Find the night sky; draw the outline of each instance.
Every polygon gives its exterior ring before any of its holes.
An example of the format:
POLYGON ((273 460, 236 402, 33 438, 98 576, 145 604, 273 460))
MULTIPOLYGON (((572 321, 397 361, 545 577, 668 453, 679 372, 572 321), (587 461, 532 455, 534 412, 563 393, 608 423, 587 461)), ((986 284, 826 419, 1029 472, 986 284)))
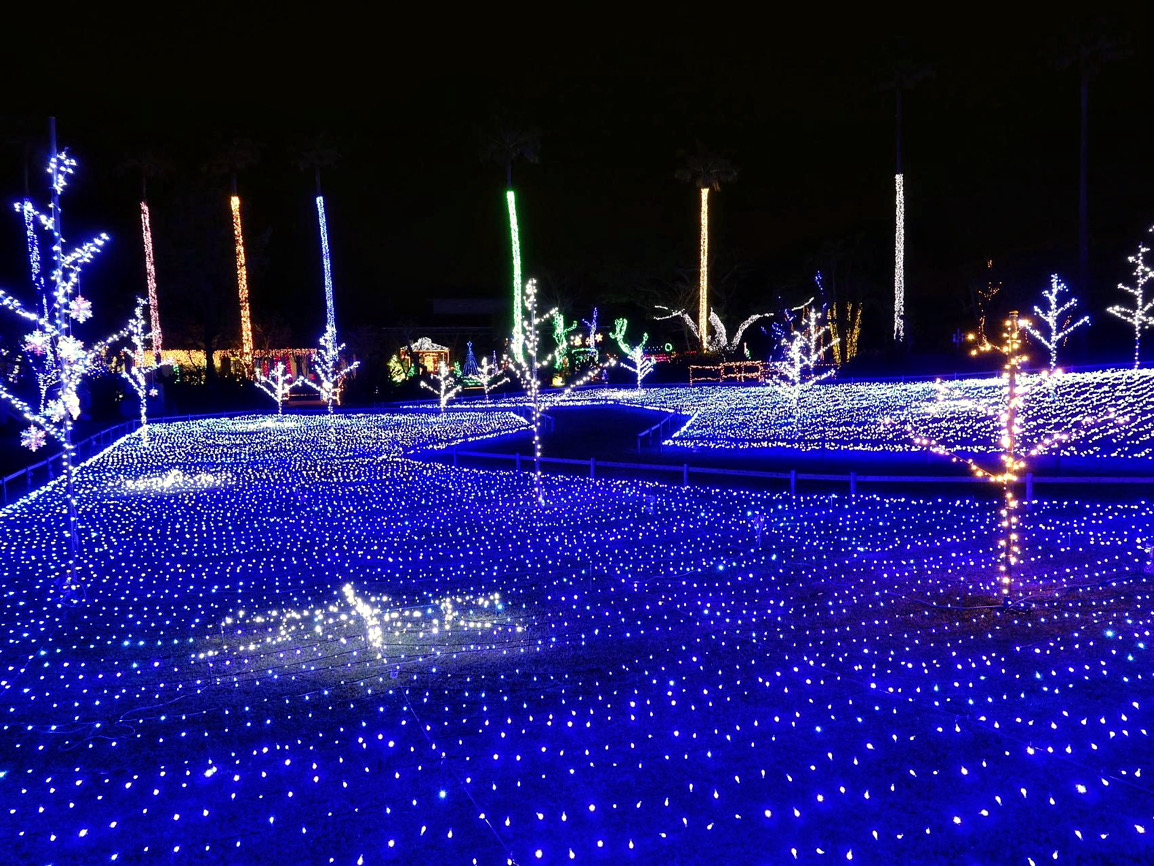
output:
MULTIPOLYGON (((680 151, 706 150, 732 160, 740 175, 711 200, 716 303, 728 321, 807 299, 818 267, 867 304, 866 327, 881 342, 891 323, 895 94, 880 87, 898 63, 928 66, 934 73, 904 96, 903 153, 907 195, 907 287, 913 348, 922 353, 948 353, 955 328, 972 328, 971 289, 986 282, 988 259, 1005 288, 997 301, 1029 309, 1056 270, 1073 285, 1077 277, 1079 74, 1057 62, 1076 35, 1102 31, 1129 44, 1129 56, 1106 65, 1089 86, 1091 284, 1078 292, 1095 319, 1086 360, 1125 359, 1126 330, 1102 309, 1125 298, 1114 287, 1131 276, 1126 260, 1154 222, 1154 173, 1149 168, 1154 14, 1137 11, 1101 21, 1062 19, 1014 23, 979 17, 944 22, 815 13, 806 19, 623 22, 612 19, 523 22, 480 17, 461 22, 445 8, 419 19, 380 21, 313 8, 297 19, 256 4, 238 19, 189 5, 185 19, 75 21, 55 54, 44 29, 9 61, 0 116, 0 198, 16 201, 22 194, 26 142, 35 161, 47 151, 47 116, 56 115, 59 137, 81 162, 66 202, 65 228, 72 240, 105 229, 114 242, 85 278, 85 291, 110 325, 123 318, 145 286, 138 225, 139 175, 122 165, 147 147, 171 161, 170 173, 151 182, 162 316, 176 340, 199 301, 194 283, 177 275, 190 261, 168 252, 185 188, 208 183, 201 166, 237 135, 261 144, 261 160, 237 176, 249 238, 268 237, 252 272, 253 319, 302 343, 314 341, 324 319, 312 175, 294 165, 300 140, 325 132, 342 146, 342 160, 323 174, 332 241, 339 327, 436 325, 434 298, 508 299, 510 277, 502 166, 481 160, 482 136, 497 125, 541 130, 540 163, 515 165, 527 276, 539 276, 546 301, 563 303, 571 317, 645 315, 653 303, 673 304, 696 279, 697 193, 674 177, 680 151)), ((0 239, 0 282, 18 291, 24 286, 21 223, 14 213, 0 239)), ((217 229, 228 230, 227 198, 220 195, 217 229)), ((229 265, 230 247, 203 254, 229 265)))

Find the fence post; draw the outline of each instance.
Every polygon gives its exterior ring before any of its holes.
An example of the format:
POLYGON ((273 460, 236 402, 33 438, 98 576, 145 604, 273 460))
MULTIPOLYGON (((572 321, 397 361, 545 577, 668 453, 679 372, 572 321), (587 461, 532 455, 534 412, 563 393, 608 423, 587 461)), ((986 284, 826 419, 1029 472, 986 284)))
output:
POLYGON ((796 478, 797 474, 796 469, 791 469, 789 477, 789 486, 791 495, 796 495, 796 478))
POLYGON ((687 464, 683 464, 683 485, 688 486, 689 482, 689 469, 687 464))
POLYGON ((516 470, 519 471, 521 470, 521 456, 518 451, 515 455, 516 470))
POLYGON ((456 467, 458 466, 458 461, 457 444, 454 444, 453 449, 453 466, 456 467))
POLYGON ((589 478, 595 478, 595 458, 590 456, 589 465, 589 478))
POLYGON ((1026 502, 1031 502, 1034 500, 1033 481, 1033 473, 1026 473, 1026 502))
POLYGON ((26 482, 26 490, 31 490, 31 467, 27 467, 24 471, 26 482))
POLYGON ((850 493, 851 499, 856 497, 857 477, 857 473, 854 471, 850 471, 850 493))

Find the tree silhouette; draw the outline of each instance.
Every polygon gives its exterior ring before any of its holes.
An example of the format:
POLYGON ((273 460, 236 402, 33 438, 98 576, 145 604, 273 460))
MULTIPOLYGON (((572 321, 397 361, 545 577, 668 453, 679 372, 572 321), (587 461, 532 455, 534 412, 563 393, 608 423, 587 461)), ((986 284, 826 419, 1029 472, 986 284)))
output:
POLYGON ((897 344, 904 345, 906 341, 906 332, 904 266, 905 211, 904 200, 904 173, 902 156, 903 106, 903 93, 912 89, 920 82, 933 76, 934 72, 930 66, 903 59, 892 64, 890 73, 880 86, 882 90, 891 90, 895 93, 896 115, 895 234, 894 298, 894 339, 897 344))
POLYGON ((1090 82, 1098 76, 1103 66, 1109 63, 1121 60, 1130 55, 1130 47, 1124 39, 1112 37, 1104 32, 1105 24, 1099 22, 1069 38, 1066 49, 1057 57, 1057 66, 1062 69, 1073 68, 1077 70, 1079 83, 1080 110, 1079 191, 1079 223, 1078 234, 1079 278, 1078 292, 1084 295, 1089 289, 1088 167, 1088 99, 1090 82))

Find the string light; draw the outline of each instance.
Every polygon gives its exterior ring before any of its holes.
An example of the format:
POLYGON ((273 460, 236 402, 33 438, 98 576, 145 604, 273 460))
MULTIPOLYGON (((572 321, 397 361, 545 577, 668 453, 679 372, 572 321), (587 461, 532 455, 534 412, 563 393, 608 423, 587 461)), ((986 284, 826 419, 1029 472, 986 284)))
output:
POLYGON ((510 226, 513 273, 513 322, 511 352, 518 361, 523 361, 523 335, 524 331, 523 314, 521 255, 516 209, 515 192, 511 189, 507 189, 506 194, 510 226))
MULTIPOLYGON (((1131 325, 1134 330, 1134 369, 1137 370, 1140 364, 1140 352, 1141 336, 1143 331, 1154 326, 1154 298, 1147 301, 1144 294, 1144 286, 1154 275, 1154 271, 1145 261, 1145 254, 1151 250, 1140 242, 1137 253, 1127 259, 1134 267, 1134 285, 1117 284, 1119 289, 1133 296, 1133 307, 1127 307, 1116 305, 1108 308, 1108 312, 1131 325)), ((1151 227, 1150 232, 1154 232, 1154 227, 1151 227)))
POLYGON ((381 862, 535 861, 723 862, 808 860, 926 862, 966 856, 988 862, 1124 862, 1141 856, 1149 837, 1151 593, 1140 571, 1154 523, 1149 502, 1040 501, 1019 572, 1034 609, 974 603, 972 576, 990 566, 991 509, 966 497, 789 495, 547 475, 545 507, 525 509, 526 475, 425 464, 406 453, 521 428, 510 412, 490 411, 229 419, 154 424, 151 447, 130 436, 77 472, 95 576, 83 611, 56 609, 46 592, 48 566, 66 554, 56 527, 64 493, 57 483, 0 513, 0 633, 5 717, 0 725, 5 855, 17 862, 253 861, 272 851, 290 861, 381 862))
POLYGON ((121 372, 122 377, 129 383, 138 398, 142 439, 146 445, 149 440, 147 403, 149 395, 155 395, 156 391, 149 383, 149 374, 169 363, 165 361, 157 363, 158 354, 155 347, 155 334, 150 331, 146 331, 143 311, 146 301, 138 296, 133 316, 129 321, 126 330, 130 345, 123 351, 130 363, 121 372))
MULTIPOLYGON (((75 563, 80 551, 78 503, 74 488, 75 455, 72 440, 73 423, 81 414, 79 390, 84 380, 104 356, 111 344, 123 336, 123 331, 89 347, 72 334, 72 322, 85 323, 92 315, 91 303, 77 293, 81 271, 101 251, 109 236, 105 234, 67 250, 61 226, 60 194, 66 189, 69 176, 75 172, 76 161, 63 150, 51 156, 46 170, 51 176, 53 195, 47 215, 25 200, 23 204, 26 232, 30 222, 51 236, 52 270, 46 285, 40 278, 39 246, 34 233, 28 244, 30 266, 41 293, 36 309, 29 309, 14 296, 0 289, 0 306, 32 325, 35 331, 25 336, 24 346, 37 377, 39 404, 32 405, 0 381, 0 398, 29 426, 21 434, 21 444, 33 452, 44 446, 50 436, 61 446, 69 556, 63 573, 63 599, 71 599, 80 585, 75 563)), ((55 148, 54 124, 51 145, 55 148)))
POLYGON ((708 297, 708 201, 710 188, 704 185, 700 190, 700 234, 699 267, 699 299, 696 331, 700 341, 702 351, 710 351, 710 345, 708 337, 708 314, 709 310, 708 297))
POLYGON ((899 172, 895 176, 895 259, 894 282, 894 341, 900 344, 905 342, 904 263, 905 230, 904 223, 904 211, 905 211, 903 174, 899 172))
MULTIPOLYGON (((1017 311, 1012 311, 1006 321, 1001 343, 995 344, 986 341, 973 348, 972 353, 998 352, 1004 356, 1003 378, 1005 382, 1004 404, 998 415, 1001 430, 998 442, 1001 471, 989 471, 972 458, 963 456, 932 439, 917 434, 908 428, 916 444, 930 451, 966 465, 976 477, 998 484, 1002 491, 1003 504, 1000 514, 999 560, 998 564, 1000 591, 1004 603, 1009 604, 1011 589, 1021 558, 1019 501, 1016 487, 1029 466, 1026 459, 1065 445, 1075 437, 1098 426, 1123 424, 1127 419, 1112 410, 1097 418, 1083 417, 1075 430, 1049 434, 1029 449, 1022 446, 1022 415, 1025 394, 1033 388, 1021 380, 1023 365, 1028 359, 1024 352, 1023 327, 1026 323, 1020 320, 1017 311)), ((1047 373, 1037 379, 1047 383, 1058 374, 1047 373)), ((940 394, 943 383, 938 382, 940 394)))
POLYGON ((360 365, 359 360, 349 364, 342 359, 342 354, 346 347, 344 343, 338 343, 334 324, 329 324, 320 339, 320 347, 313 357, 312 369, 317 375, 320 381, 314 382, 311 378, 302 377, 300 381, 305 385, 315 390, 326 404, 328 413, 332 413, 334 401, 339 405, 345 379, 353 374, 360 365))
POLYGON ((335 315, 330 253, 326 214, 323 195, 316 195, 316 204, 321 243, 324 286, 326 309, 326 333, 332 330, 335 340, 335 315))
POLYGON ((253 364, 253 344, 245 252, 241 218, 241 205, 240 196, 233 194, 230 199, 235 247, 237 278, 240 307, 242 350, 242 359, 247 369, 252 370, 253 364))
POLYGON ((615 322, 615 327, 610 337, 616 341, 627 359, 621 364, 636 375, 636 386, 639 391, 642 386, 642 380, 651 373, 655 365, 653 359, 645 354, 644 348, 649 334, 644 332, 637 345, 630 346, 625 337, 628 321, 624 318, 617 318, 615 322))
MULTIPOLYGON (((728 340, 728 332, 715 310, 709 310, 709 320, 714 330, 713 336, 706 336, 702 342, 708 352, 736 352, 746 329, 760 319, 770 317, 770 313, 758 313, 750 316, 740 323, 732 340, 728 340)), ((676 318, 681 319, 696 341, 701 337, 698 326, 684 309, 677 310, 661 305, 655 305, 656 310, 663 311, 664 315, 654 316, 658 321, 676 318)))
POLYGON ((435 387, 424 381, 420 382, 421 387, 438 395, 439 409, 442 413, 450 401, 459 394, 462 388, 462 384, 459 378, 442 359, 439 363, 436 373, 430 373, 430 378, 436 383, 435 387))
POLYGON ((1090 324, 1090 317, 1085 315, 1076 320, 1070 312, 1079 303, 1074 296, 1060 304, 1060 297, 1068 288, 1055 273, 1050 277, 1051 286, 1043 293, 1048 305, 1044 311, 1035 304, 1034 314, 1046 324, 1047 332, 1043 333, 1028 320, 1021 322, 1024 329, 1039 343, 1049 349, 1049 364, 1051 373, 1057 368, 1057 350, 1077 328, 1090 324))
POLYGON ((254 370, 254 384, 276 402, 278 415, 283 415, 283 406, 289 396, 294 385, 294 377, 282 360, 277 360, 267 374, 259 368, 254 370))
POLYGON ((149 207, 145 201, 141 201, 140 205, 141 213, 143 242, 145 254, 145 263, 149 311, 150 309, 150 330, 152 347, 154 352, 154 361, 158 361, 163 350, 162 334, 159 319, 156 276, 149 207))

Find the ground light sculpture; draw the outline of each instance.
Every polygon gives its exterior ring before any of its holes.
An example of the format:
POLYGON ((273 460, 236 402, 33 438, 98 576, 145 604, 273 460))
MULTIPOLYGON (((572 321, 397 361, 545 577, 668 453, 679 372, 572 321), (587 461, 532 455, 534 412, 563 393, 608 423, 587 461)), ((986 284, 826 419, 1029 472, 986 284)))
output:
MULTIPOLYGON (((523 295, 522 334, 519 342, 523 349, 523 359, 506 355, 505 364, 523 385, 529 405, 529 422, 533 437, 534 457, 534 487, 536 500, 540 503, 544 502, 541 480, 541 424, 545 411, 538 371, 555 363, 557 353, 564 350, 564 346, 560 344, 554 352, 543 356, 539 356, 539 342, 538 327, 547 320, 557 318, 559 314, 555 308, 540 316, 537 312, 537 288, 536 279, 531 279, 526 283, 523 295)), ((614 362, 610 360, 594 366, 582 376, 562 390, 560 397, 564 397, 575 388, 585 384, 614 362)))
POLYGON ((79 552, 78 510, 74 479, 73 423, 80 415, 79 387, 102 357, 111 343, 123 336, 123 331, 87 348, 72 332, 73 323, 83 323, 92 317, 92 303, 77 292, 81 271, 100 251, 109 238, 103 233, 78 246, 66 249, 61 223, 60 197, 77 164, 65 151, 56 152, 55 129, 53 123, 51 147, 55 154, 48 162, 52 193, 47 215, 26 201, 21 207, 37 227, 51 237, 52 271, 46 277, 39 268, 37 244, 30 247, 38 257, 32 261, 33 273, 38 274, 40 298, 35 309, 30 309, 9 293, 0 289, 0 306, 33 325, 34 330, 24 337, 24 347, 37 373, 40 398, 37 407, 27 403, 0 381, 0 398, 29 425, 21 434, 21 444, 34 452, 45 445, 49 436, 60 443, 67 514, 67 555, 64 584, 66 594, 78 588, 76 562, 79 552))
MULTIPOLYGON (((770 313, 758 313, 750 316, 740 324, 732 340, 728 340, 727 330, 716 312, 711 310, 709 314, 709 322, 713 325, 714 333, 704 343, 706 351, 711 353, 726 352, 736 352, 741 343, 741 339, 748 327, 760 319, 770 317, 770 313)), ((654 316, 657 321, 678 318, 682 319, 696 341, 701 339, 697 325, 684 309, 674 309, 661 305, 656 305, 656 309, 663 311, 665 315, 654 316)))
POLYGON ((278 415, 283 415, 283 406, 289 395, 294 383, 294 378, 283 361, 278 360, 266 375, 261 369, 254 370, 254 382, 260 390, 267 394, 276 402, 278 415))
POLYGON ((818 371, 824 356, 839 344, 839 340, 831 336, 830 325, 821 323, 821 316, 810 303, 802 319, 802 327, 794 329, 792 325, 792 317, 787 313, 790 320, 789 330, 777 326, 779 344, 785 363, 781 370, 792 407, 796 411, 799 407, 803 393, 815 384, 832 376, 835 371, 834 367, 818 371))
POLYGON ((424 381, 420 382, 421 387, 438 395, 440 412, 444 412, 447 405, 460 392, 462 387, 461 379, 442 359, 439 363, 437 372, 430 374, 430 378, 436 383, 435 387, 424 381))
MULTIPOLYGON (((1134 328, 1134 370, 1140 366, 1140 348, 1142 331, 1154 327, 1154 298, 1147 300, 1144 293, 1144 286, 1154 275, 1154 271, 1145 261, 1145 255, 1151 249, 1140 242, 1136 254, 1127 259, 1134 265, 1134 285, 1117 284, 1119 289, 1133 296, 1132 307, 1117 305, 1108 308, 1108 312, 1129 323, 1134 328)), ((1154 226, 1149 231, 1154 232, 1154 226)))
POLYGON ((124 351, 130 363, 120 374, 127 381, 137 396, 139 407, 142 438, 147 446, 149 439, 147 407, 148 397, 156 394, 156 390, 149 382, 149 376, 169 362, 156 363, 155 332, 150 329, 146 330, 146 322, 144 317, 145 299, 138 297, 133 315, 126 329, 129 345, 124 351))
POLYGON ((1048 305, 1045 311, 1035 304, 1034 309, 1035 316, 1045 324, 1045 334, 1028 320, 1022 321, 1022 326, 1034 340, 1049 349, 1049 368, 1052 373, 1057 368, 1058 349, 1076 329, 1088 325, 1091 320, 1087 314, 1076 320, 1072 311, 1078 304, 1078 299, 1072 296, 1067 300, 1061 296, 1068 291, 1066 284, 1055 273, 1050 276, 1050 288, 1044 292, 1044 297, 1048 305))
POLYGON ((648 333, 644 333, 636 345, 630 346, 624 338, 628 323, 626 318, 617 318, 615 322, 615 326, 611 336, 617 342, 627 359, 621 364, 636 375, 636 386, 639 391, 642 386, 642 380, 654 369, 654 361, 644 353, 645 342, 648 338, 648 333))
POLYGON ((1085 416, 1074 431, 1047 434, 1031 448, 1023 447, 1021 439, 1024 398, 1034 385, 1052 380, 1047 370, 1030 385, 1022 380, 1023 366, 1028 359, 1024 352, 1024 322, 1014 310, 1005 321, 1001 343, 981 342, 970 351, 972 355, 998 351, 1005 359, 1002 376, 1006 386, 1004 404, 998 416, 1001 433, 999 439, 1001 469, 996 471, 987 470, 973 458, 966 457, 928 437, 916 433, 910 425, 905 428, 916 444, 932 452, 968 466, 975 476, 1000 486, 1002 491, 1002 507, 999 513, 998 566, 998 589, 1004 606, 1011 604, 1011 593, 1021 556, 1020 533, 1020 501, 1017 494, 1019 482, 1028 468, 1028 460, 1060 447, 1096 428, 1106 425, 1121 425, 1127 421, 1111 410, 1097 417, 1085 416))
POLYGON ((359 361, 348 364, 343 361, 341 355, 346 345, 337 341, 335 325, 330 322, 320 340, 320 348, 313 358, 312 368, 317 374, 319 381, 315 382, 307 377, 302 378, 303 383, 317 392, 326 405, 328 413, 332 413, 334 401, 339 404, 343 381, 359 367, 359 361))

